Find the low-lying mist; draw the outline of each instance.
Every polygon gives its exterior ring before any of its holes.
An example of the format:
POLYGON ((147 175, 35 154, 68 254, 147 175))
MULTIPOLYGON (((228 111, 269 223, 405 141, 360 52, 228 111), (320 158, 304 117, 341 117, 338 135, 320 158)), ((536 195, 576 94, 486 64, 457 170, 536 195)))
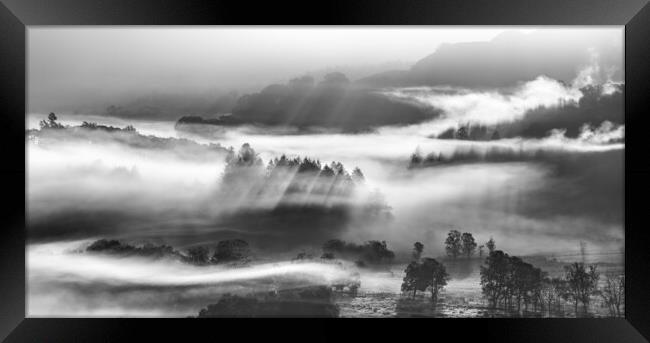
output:
MULTIPOLYGON (((182 247, 238 237, 248 239, 265 252, 287 254, 308 247, 316 249, 327 239, 342 238, 353 241, 386 240, 396 252, 405 254, 416 240, 423 242, 429 254, 442 254, 444 237, 451 227, 474 233, 479 243, 493 237, 512 254, 576 249, 579 240, 588 241, 594 248, 615 249, 622 247, 622 188, 606 180, 622 180, 622 144, 597 144, 592 137, 571 139, 556 135, 541 139, 505 139, 487 142, 430 139, 416 129, 383 127, 375 133, 353 134, 312 134, 272 135, 250 127, 229 129, 211 142, 238 149, 246 142, 254 148, 264 170, 271 159, 281 156, 308 157, 327 165, 336 160, 350 171, 358 166, 364 175, 364 191, 349 197, 324 196, 312 191, 305 194, 286 194, 286 186, 297 176, 292 171, 266 185, 253 183, 246 179, 223 184, 227 155, 197 150, 191 159, 183 158, 183 152, 172 146, 161 149, 134 147, 117 140, 104 140, 95 144, 80 144, 76 141, 28 142, 28 204, 29 238, 36 241, 69 238, 108 237, 166 242, 182 247), (496 147, 525 151, 555 151, 570 161, 575 156, 587 156, 591 167, 577 168, 580 164, 528 159, 512 159, 506 163, 462 163, 429 168, 409 169, 409 160, 414 151, 451 155, 463 149, 484 153, 496 147), (368 220, 358 212, 373 193, 390 209, 390 219, 368 220), (348 204, 357 210, 324 209, 318 206, 300 210, 290 209, 293 220, 287 221, 286 207, 276 208, 280 198, 286 204, 301 206, 330 203, 348 204), (556 206, 569 200, 569 212, 556 206), (224 193, 224 186, 235 187, 234 192, 224 193), (572 172, 557 173, 559 167, 572 172), (589 193, 586 189, 604 190, 589 193), (603 205, 611 206, 603 213, 603 205), (262 185, 267 191, 259 193, 262 185)), ((330 189, 331 184, 300 176, 298 180, 312 189, 330 189)))
POLYGON ((28 276, 27 312, 30 317, 56 314, 58 316, 169 316, 174 317, 196 315, 199 309, 216 300, 225 293, 238 294, 273 291, 282 288, 292 288, 344 282, 353 278, 353 272, 348 266, 331 263, 307 262, 294 263, 288 262, 260 263, 244 268, 230 268, 218 266, 190 266, 176 261, 154 260, 143 258, 118 258, 84 253, 82 248, 88 245, 89 241, 65 241, 53 243, 30 245, 27 252, 28 276))

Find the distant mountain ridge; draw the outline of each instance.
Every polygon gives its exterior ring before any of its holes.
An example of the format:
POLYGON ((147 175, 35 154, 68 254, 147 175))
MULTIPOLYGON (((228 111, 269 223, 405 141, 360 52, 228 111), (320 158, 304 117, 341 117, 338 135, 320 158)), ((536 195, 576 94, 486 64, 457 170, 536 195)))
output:
POLYGON ((213 119, 207 119, 197 116, 184 116, 177 122, 176 129, 191 130, 190 124, 209 124, 219 126, 255 125, 264 126, 286 126, 307 129, 315 127, 338 130, 345 132, 358 132, 367 131, 380 126, 413 124, 432 119, 440 115, 440 111, 406 100, 393 99, 384 95, 352 85, 344 74, 336 72, 326 75, 317 85, 312 77, 308 76, 292 79, 286 84, 271 84, 258 93, 241 96, 232 110, 232 114, 213 119))
POLYGON ((622 40, 610 33, 599 35, 598 39, 580 32, 545 30, 526 34, 519 32, 506 32, 487 42, 467 42, 441 45, 435 52, 419 60, 409 70, 395 70, 383 72, 357 80, 356 84, 372 88, 446 85, 473 88, 488 88, 509 87, 542 75, 558 80, 567 81, 573 80, 583 68, 593 67, 596 77, 603 81, 609 77, 619 81, 623 79, 621 46, 622 40))

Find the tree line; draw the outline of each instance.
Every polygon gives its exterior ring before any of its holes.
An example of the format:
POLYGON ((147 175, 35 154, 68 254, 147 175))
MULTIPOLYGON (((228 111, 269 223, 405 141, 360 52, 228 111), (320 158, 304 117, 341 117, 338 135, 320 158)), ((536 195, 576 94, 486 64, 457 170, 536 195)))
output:
MULTIPOLYGON (((360 168, 356 167, 350 173, 341 162, 333 161, 329 164, 322 164, 320 160, 307 157, 288 157, 284 154, 279 157, 269 160, 266 170, 266 177, 272 177, 286 170, 291 170, 301 174, 313 173, 324 178, 332 178, 337 177, 342 179, 347 182, 351 182, 360 183, 366 180, 360 168)), ((253 149, 249 143, 244 143, 236 154, 233 150, 230 150, 226 158, 226 169, 223 176, 227 178, 234 174, 240 173, 242 168, 253 168, 262 170, 264 163, 257 152, 253 149)))
POLYGON ((40 129, 30 129, 26 131, 27 138, 41 144, 54 144, 60 141, 68 141, 75 138, 80 144, 120 143, 136 149, 157 149, 169 151, 184 159, 206 159, 206 154, 215 155, 215 158, 221 158, 225 155, 230 154, 235 150, 231 147, 227 149, 218 143, 201 144, 186 138, 160 137, 153 135, 145 135, 137 131, 134 126, 128 125, 122 128, 85 121, 76 126, 64 125, 58 122, 58 118, 55 113, 50 113, 47 119, 40 122, 40 129))
MULTIPOLYGON (((132 125, 128 125, 123 128, 98 124, 94 122, 83 121, 79 127, 84 129, 93 130, 101 130, 109 132, 119 131, 130 132, 136 132, 136 129, 132 125)), ((47 120, 42 120, 38 123, 41 130, 54 129, 65 129, 70 127, 66 126, 58 122, 58 118, 55 113, 52 112, 48 114, 47 120)))
POLYGON ((336 161, 326 164, 317 159, 306 157, 289 157, 285 155, 271 159, 265 167, 265 163, 254 148, 250 144, 244 143, 237 153, 231 151, 226 158, 226 166, 222 175, 221 184, 219 191, 223 196, 250 200, 253 204, 270 199, 276 207, 316 207, 329 208, 338 207, 344 210, 353 204, 350 199, 356 190, 366 191, 366 201, 362 204, 364 213, 376 217, 384 216, 390 218, 391 209, 378 189, 373 192, 366 188, 365 175, 357 166, 350 171, 340 162, 336 161))
POLYGON ((564 266, 564 275, 560 277, 549 277, 547 273, 515 256, 510 256, 500 250, 493 250, 480 268, 482 293, 492 308, 516 309, 517 311, 526 310, 531 306, 534 311, 544 310, 549 313, 562 307, 562 301, 572 303, 576 316, 586 315, 594 297, 600 297, 602 306, 606 307, 612 316, 621 316, 624 303, 624 275, 605 275, 605 285, 599 286, 600 275, 595 265, 587 265, 583 262, 576 262, 564 266))
POLYGON ((482 141, 499 140, 501 137, 498 130, 494 127, 489 127, 484 125, 468 123, 461 125, 457 128, 449 128, 441 133, 435 138, 442 139, 452 139, 463 140, 482 141))
MULTIPOLYGON (((522 311, 545 311, 551 313, 562 308, 564 303, 570 303, 576 316, 587 315, 589 307, 596 299, 600 298, 600 305, 606 308, 610 316, 623 316, 625 279, 623 274, 605 274, 602 278, 595 265, 587 265, 583 262, 575 262, 563 266, 563 275, 551 278, 548 273, 516 256, 511 256, 501 250, 497 250, 495 241, 492 237, 484 244, 478 246, 471 233, 462 233, 457 230, 451 230, 445 241, 445 254, 453 260, 463 256, 468 259, 474 256, 478 247, 478 254, 482 259, 483 249, 487 249, 488 254, 480 268, 480 282, 482 294, 487 301, 489 308, 522 311)), ((406 266, 401 291, 411 298, 415 298, 418 292, 429 291, 434 305, 436 304, 441 290, 445 287, 450 279, 444 264, 431 257, 422 257, 424 245, 417 241, 413 247, 411 262, 406 266)))
POLYGON ((251 249, 247 241, 240 239, 224 240, 220 241, 212 248, 205 246, 199 246, 190 248, 185 251, 179 251, 168 245, 156 245, 149 243, 137 246, 126 243, 116 240, 100 239, 89 245, 86 249, 87 252, 100 253, 123 256, 133 256, 155 258, 174 258, 186 263, 197 265, 205 265, 225 263, 247 264, 251 259, 251 249))

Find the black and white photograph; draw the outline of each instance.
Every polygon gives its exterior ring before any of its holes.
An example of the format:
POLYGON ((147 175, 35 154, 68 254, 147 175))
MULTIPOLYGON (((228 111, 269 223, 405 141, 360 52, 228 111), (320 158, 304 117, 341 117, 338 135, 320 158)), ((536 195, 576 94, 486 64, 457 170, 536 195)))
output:
POLYGON ((625 272, 624 185, 625 123, 624 26, 30 26, 26 38, 27 115, 25 119, 26 203, 26 318, 55 317, 209 317, 592 318, 625 316, 625 272))

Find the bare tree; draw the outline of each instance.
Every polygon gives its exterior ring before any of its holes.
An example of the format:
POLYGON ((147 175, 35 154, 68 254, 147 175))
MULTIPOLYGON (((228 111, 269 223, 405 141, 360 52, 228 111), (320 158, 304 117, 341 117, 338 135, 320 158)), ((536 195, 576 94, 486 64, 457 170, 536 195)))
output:
POLYGON ((622 316, 622 312, 621 307, 624 306, 624 300, 625 280, 624 275, 606 275, 604 286, 600 290, 599 294, 603 300, 603 304, 608 308, 610 315, 620 317, 622 316))

